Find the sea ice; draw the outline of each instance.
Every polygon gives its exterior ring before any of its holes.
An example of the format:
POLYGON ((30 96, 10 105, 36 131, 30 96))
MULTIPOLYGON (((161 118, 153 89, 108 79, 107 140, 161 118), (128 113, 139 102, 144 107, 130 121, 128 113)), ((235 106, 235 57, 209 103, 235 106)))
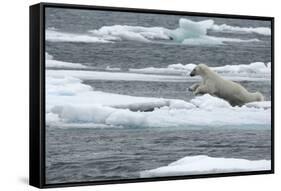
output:
POLYGON ((46 81, 46 113, 47 124, 75 124, 79 123, 83 124, 90 123, 102 124, 110 126, 123 127, 164 127, 171 128, 175 127, 192 128, 196 126, 207 128, 211 126, 215 127, 220 126, 263 125, 269 126, 271 122, 271 108, 269 102, 261 102, 256 104, 252 103, 241 107, 232 107, 224 100, 207 95, 200 96, 196 97, 189 102, 181 100, 173 99, 139 97, 96 91, 88 85, 82 84, 81 80, 74 77, 69 77, 50 74, 48 70, 46 81), (151 111, 149 112, 140 112, 142 111, 151 111))
POLYGON ((211 157, 204 155, 197 155, 195 156, 188 156, 178 160, 166 166, 160 167, 155 169, 142 171, 139 176, 143 178, 152 177, 174 176, 187 175, 205 174, 216 173, 239 172, 248 171, 256 171, 271 170, 271 164, 270 160, 250 160, 234 158, 219 158, 211 157))

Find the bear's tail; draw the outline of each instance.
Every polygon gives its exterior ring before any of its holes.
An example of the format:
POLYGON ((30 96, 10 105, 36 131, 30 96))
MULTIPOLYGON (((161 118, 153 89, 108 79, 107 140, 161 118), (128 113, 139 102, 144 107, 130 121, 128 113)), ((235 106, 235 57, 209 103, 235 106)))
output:
POLYGON ((254 100, 257 101, 264 101, 265 100, 263 95, 259 92, 255 92, 254 94, 253 92, 254 98, 254 100))

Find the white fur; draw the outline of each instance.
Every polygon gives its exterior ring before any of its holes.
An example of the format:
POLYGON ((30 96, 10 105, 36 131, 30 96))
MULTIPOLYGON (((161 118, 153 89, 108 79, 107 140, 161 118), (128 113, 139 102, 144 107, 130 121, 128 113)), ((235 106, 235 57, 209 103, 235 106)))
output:
POLYGON ((264 99, 263 95, 259 92, 252 93, 248 91, 242 86, 239 84, 229 80, 227 80, 223 78, 209 68, 207 65, 203 64, 198 64, 191 73, 190 75, 193 76, 200 75, 203 79, 201 83, 199 84, 195 84, 189 88, 189 90, 194 92, 195 95, 208 93, 209 94, 223 99, 227 101, 232 105, 234 106, 238 105, 240 106, 245 104, 246 103, 256 101, 263 101, 264 99))

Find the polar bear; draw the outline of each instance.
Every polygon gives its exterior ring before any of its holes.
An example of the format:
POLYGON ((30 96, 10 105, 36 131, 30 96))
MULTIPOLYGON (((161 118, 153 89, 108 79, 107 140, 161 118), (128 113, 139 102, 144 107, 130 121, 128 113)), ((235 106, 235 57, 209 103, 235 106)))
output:
POLYGON ((207 65, 203 64, 199 64, 194 68, 190 74, 190 76, 194 76, 198 75, 202 77, 202 82, 199 84, 195 84, 188 89, 193 92, 194 92, 195 95, 208 93, 209 94, 223 99, 227 101, 233 106, 241 106, 245 104, 245 103, 257 101, 263 101, 264 99, 263 95, 259 92, 252 93, 247 91, 244 87, 239 84, 229 80, 227 80, 223 78, 209 68, 207 65))

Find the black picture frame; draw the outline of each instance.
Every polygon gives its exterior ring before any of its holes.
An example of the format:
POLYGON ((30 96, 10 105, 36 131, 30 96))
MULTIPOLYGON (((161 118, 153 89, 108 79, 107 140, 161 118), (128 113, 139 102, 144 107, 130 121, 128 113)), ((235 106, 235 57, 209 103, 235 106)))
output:
POLYGON ((40 3, 35 5, 30 6, 30 51, 30 101, 30 120, 29 161, 29 184, 39 188, 47 188, 73 186, 95 185, 106 184, 127 183, 142 182, 161 181, 185 179, 221 177, 266 174, 274 174, 274 17, 269 17, 225 14, 203 13, 176 11, 159 10, 112 7, 93 6, 83 5, 64 4, 46 3, 40 3), (83 182, 71 182, 55 184, 46 184, 45 179, 45 115, 45 7, 59 8, 93 10, 126 12, 141 13, 148 13, 172 15, 198 16, 237 19, 271 21, 271 104, 272 102, 271 111, 271 170, 261 171, 237 172, 226 173, 206 174, 199 175, 177 176, 150 178, 129 179, 117 180, 111 180, 83 182))

